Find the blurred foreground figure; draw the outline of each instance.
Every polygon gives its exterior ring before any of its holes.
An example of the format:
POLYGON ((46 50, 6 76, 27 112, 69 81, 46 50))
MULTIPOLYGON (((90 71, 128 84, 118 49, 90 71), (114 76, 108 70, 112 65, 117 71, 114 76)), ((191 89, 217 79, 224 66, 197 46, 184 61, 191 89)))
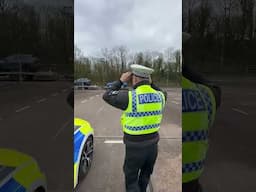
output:
MULTIPOLYGON (((183 58, 182 75, 182 192, 201 192, 202 190, 201 186, 199 182, 200 177, 203 171, 204 165, 207 155, 208 145, 208 141, 209 129, 213 124, 215 117, 216 109, 219 108, 221 95, 220 88, 216 86, 209 81, 205 79, 198 73, 189 68, 186 63, 186 58, 183 58)), ((186 49, 186 43, 190 38, 190 34, 183 33, 183 57, 185 57, 186 49)))
POLYGON ((15 150, 11 149, 0 148, 0 192, 47 192, 46 178, 44 174, 41 170, 34 158, 26 154, 19 152, 15 150))

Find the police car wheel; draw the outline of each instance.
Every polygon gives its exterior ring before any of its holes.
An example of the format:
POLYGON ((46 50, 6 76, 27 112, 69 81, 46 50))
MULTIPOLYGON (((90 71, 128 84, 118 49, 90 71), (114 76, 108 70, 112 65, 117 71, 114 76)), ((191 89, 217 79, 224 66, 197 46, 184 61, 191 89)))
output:
POLYGON ((202 192, 203 192, 203 189, 201 184, 199 184, 199 190, 197 191, 202 192))
POLYGON ((85 143, 81 156, 79 168, 79 180, 80 180, 84 177, 85 177, 88 172, 88 171, 91 166, 92 161, 93 157, 93 138, 91 137, 89 137, 85 143))
POLYGON ((42 187, 40 187, 38 188, 33 192, 45 192, 45 189, 42 187))

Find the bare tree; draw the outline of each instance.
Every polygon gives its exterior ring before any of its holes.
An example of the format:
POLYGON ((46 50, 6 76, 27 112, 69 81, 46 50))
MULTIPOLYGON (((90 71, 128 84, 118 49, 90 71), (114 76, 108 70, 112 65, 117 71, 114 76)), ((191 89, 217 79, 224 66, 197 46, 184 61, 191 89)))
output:
POLYGON ((164 51, 166 59, 169 63, 169 60, 171 62, 174 58, 174 48, 170 47, 168 48, 164 51))
POLYGON ((127 48, 124 46, 120 46, 116 47, 118 54, 120 58, 121 66, 121 71, 124 71, 126 68, 126 61, 127 57, 126 59, 127 55, 127 48))
POLYGON ((193 21, 192 12, 194 8, 195 4, 195 0, 188 0, 188 4, 187 7, 188 5, 187 12, 188 10, 187 14, 187 18, 188 16, 187 21, 188 21, 187 26, 187 32, 190 33, 191 33, 193 24, 193 21))
POLYGON ((176 50, 174 54, 175 56, 175 72, 181 72, 181 54, 180 50, 176 50))
POLYGON ((144 54, 144 65, 148 67, 152 67, 153 66, 153 62, 154 54, 152 51, 145 51, 144 54))
POLYGON ((0 14, 2 14, 9 10, 10 6, 8 2, 8 0, 0 0, 0 14))
POLYGON ((255 0, 240 0, 240 5, 242 13, 242 39, 244 39, 247 32, 247 35, 249 39, 253 39, 253 28, 254 14, 253 16, 254 10, 255 0))
POLYGON ((231 26, 231 21, 233 13, 233 11, 237 4, 237 0, 220 0, 218 1, 217 1, 220 7, 220 9, 217 9, 222 11, 222 13, 219 13, 223 15, 223 19, 220 18, 222 17, 215 17, 215 30, 217 37, 220 41, 220 51, 219 60, 220 58, 219 67, 219 71, 221 72, 225 62, 225 52, 227 39, 231 39, 233 35, 233 30, 231 26))
POLYGON ((136 54, 136 63, 139 64, 143 64, 144 62, 144 54, 141 52, 140 52, 136 54))
POLYGON ((209 2, 208 0, 201 0, 201 4, 199 10, 200 10, 199 13, 198 28, 199 34, 202 38, 204 36, 207 31, 209 26, 210 26, 210 13, 211 15, 210 11, 209 2))
POLYGON ((75 60, 77 60, 83 56, 83 54, 80 48, 76 45, 74 47, 74 54, 75 60))
POLYGON ((225 39, 230 38, 231 38, 232 32, 233 32, 231 26, 231 20, 232 12, 236 4, 236 0, 225 0, 221 1, 223 2, 224 20, 224 37, 225 39))

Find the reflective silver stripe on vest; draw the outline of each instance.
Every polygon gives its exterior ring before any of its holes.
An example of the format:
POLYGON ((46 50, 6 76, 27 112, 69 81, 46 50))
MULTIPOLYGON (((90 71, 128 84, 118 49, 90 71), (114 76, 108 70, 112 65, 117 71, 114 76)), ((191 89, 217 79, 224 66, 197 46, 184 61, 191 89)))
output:
POLYGON ((156 111, 144 112, 136 112, 126 113, 124 114, 128 117, 141 117, 148 116, 161 115, 162 114, 162 110, 158 110, 160 111, 156 111))
POLYGON ((195 171, 197 171, 203 168, 204 162, 204 160, 200 160, 200 161, 184 164, 182 166, 182 173, 187 173, 195 171))
POLYGON ((152 125, 138 126, 129 126, 125 125, 125 128, 133 131, 137 131, 150 129, 157 128, 161 125, 159 124, 152 124, 152 125))
POLYGON ((208 138, 208 130, 200 130, 198 131, 186 131, 182 132, 182 142, 198 141, 203 140, 207 140, 208 138))

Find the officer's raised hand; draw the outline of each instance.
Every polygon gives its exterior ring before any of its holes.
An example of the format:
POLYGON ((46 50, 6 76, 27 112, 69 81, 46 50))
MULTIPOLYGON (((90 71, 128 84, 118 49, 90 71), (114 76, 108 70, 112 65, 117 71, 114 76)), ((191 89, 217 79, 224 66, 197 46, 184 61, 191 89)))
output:
POLYGON ((128 90, 120 90, 123 83, 125 83, 129 82, 132 78, 132 73, 130 72, 126 72, 122 74, 119 80, 113 82, 111 86, 106 91, 103 95, 103 99, 109 104, 113 106, 122 110, 124 110, 127 108, 129 99, 128 98, 128 90))
POLYGON ((122 83, 127 82, 129 82, 130 81, 132 76, 132 72, 126 72, 122 74, 120 78, 120 80, 122 83))

